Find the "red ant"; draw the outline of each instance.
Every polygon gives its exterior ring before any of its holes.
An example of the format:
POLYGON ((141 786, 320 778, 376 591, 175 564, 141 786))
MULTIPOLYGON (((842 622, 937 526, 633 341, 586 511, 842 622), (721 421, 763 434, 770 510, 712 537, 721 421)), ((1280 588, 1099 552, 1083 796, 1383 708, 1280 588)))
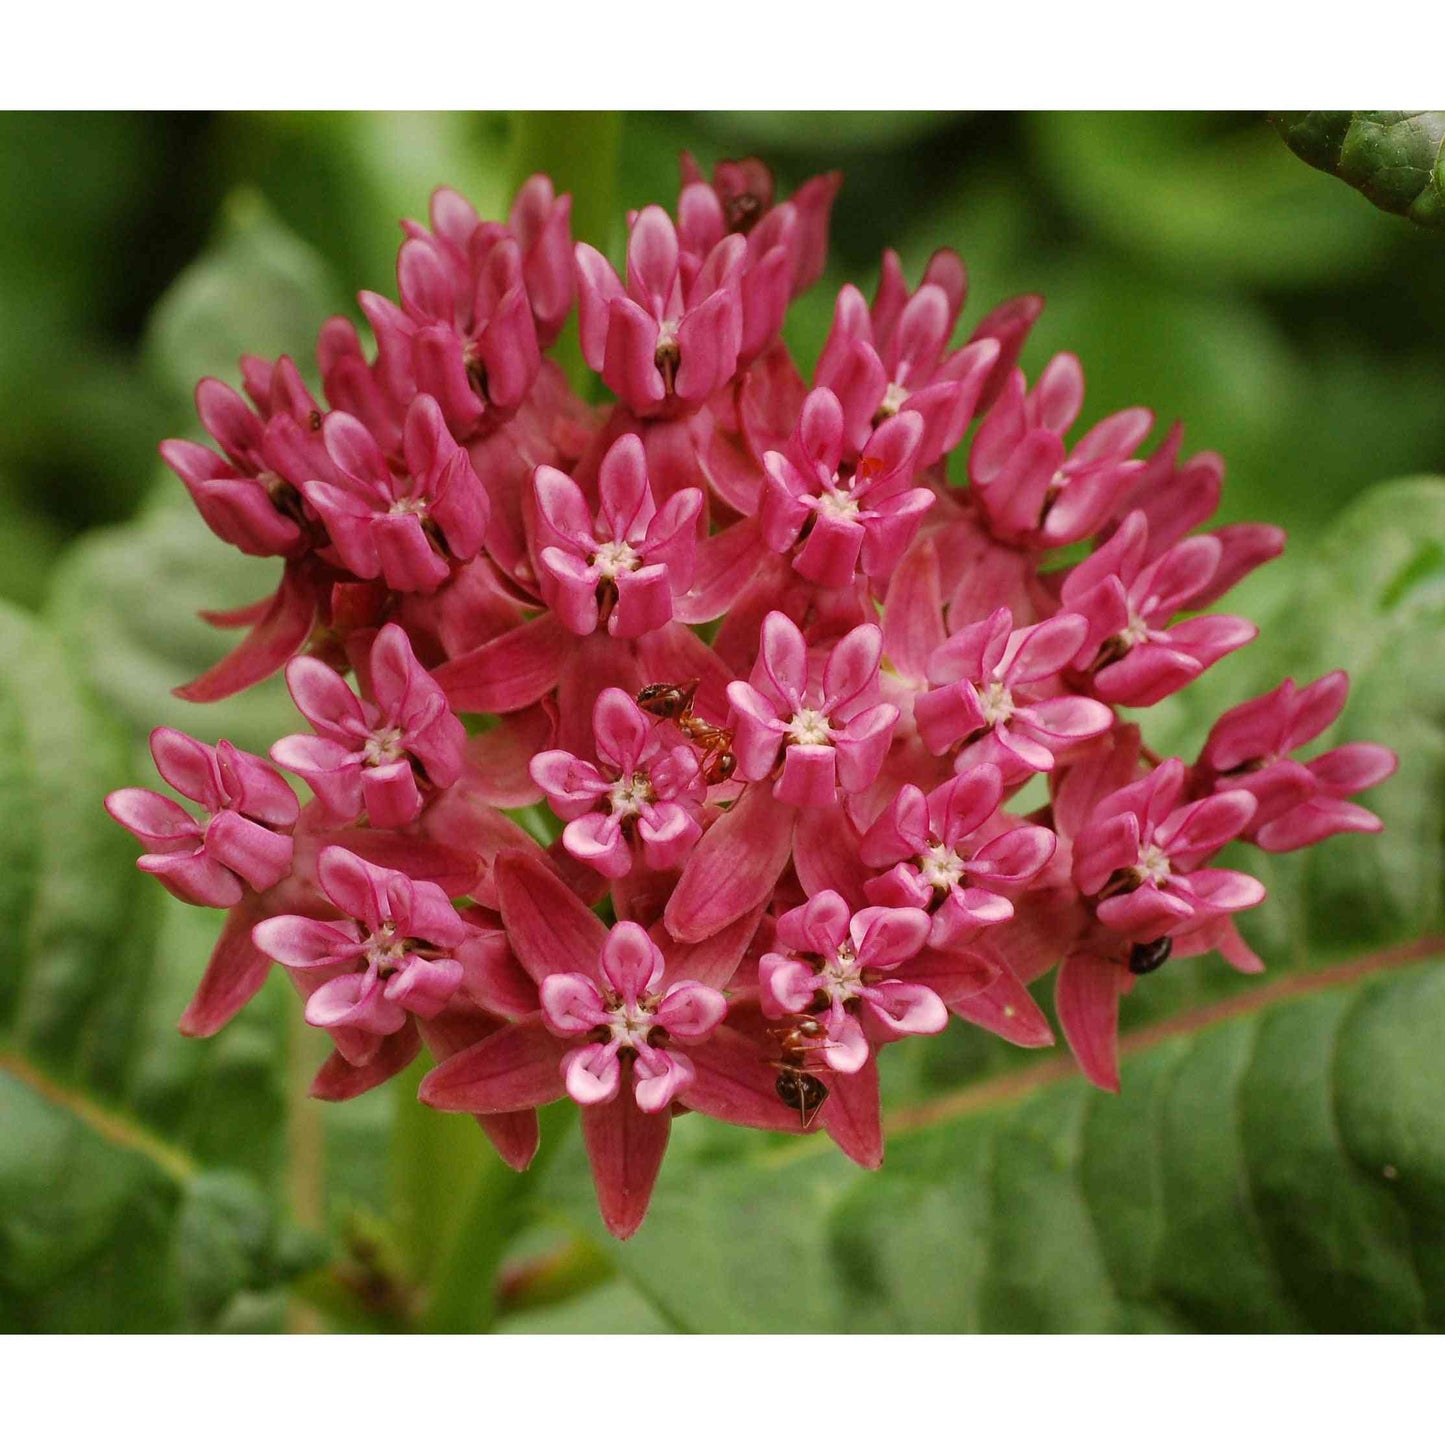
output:
POLYGON ((691 682, 675 684, 648 684, 636 694, 636 703, 647 713, 673 723, 702 753, 700 764, 704 781, 710 785, 728 781, 736 767, 736 759, 731 749, 733 735, 731 730, 707 723, 693 713, 693 704, 699 682, 694 678, 691 682))
POLYGON ((802 1128, 808 1128, 829 1096, 829 1088, 809 1067, 808 1054, 828 1048, 824 1027, 817 1019, 807 1015, 800 1015, 791 1020, 785 1027, 768 1031, 780 1041, 780 1058, 771 1065, 779 1071, 775 1086, 776 1095, 788 1108, 797 1108, 802 1128))

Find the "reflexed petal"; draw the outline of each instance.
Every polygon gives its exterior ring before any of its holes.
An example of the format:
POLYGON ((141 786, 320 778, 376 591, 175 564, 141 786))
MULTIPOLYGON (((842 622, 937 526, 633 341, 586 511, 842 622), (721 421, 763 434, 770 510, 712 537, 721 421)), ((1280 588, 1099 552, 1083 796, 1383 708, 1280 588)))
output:
POLYGON ((582 1110, 583 1135, 594 1178, 600 1210, 607 1229, 621 1240, 630 1237, 643 1222, 670 1133, 670 1110, 644 1114, 629 1090, 621 1090, 612 1101, 582 1110))
POLYGON ((1123 966, 1089 954, 1077 953, 1068 956, 1059 970, 1056 988, 1056 1004, 1061 1027, 1085 1075, 1099 1087, 1117 1094, 1120 1088, 1118 1066, 1118 1002, 1128 973, 1123 966))
POLYGON ((418 1097, 422 1103, 449 1112, 496 1113, 537 1107, 565 1096, 561 1064, 567 1047, 549 1032, 540 1014, 505 1027, 446 1059, 422 1079, 418 1097))

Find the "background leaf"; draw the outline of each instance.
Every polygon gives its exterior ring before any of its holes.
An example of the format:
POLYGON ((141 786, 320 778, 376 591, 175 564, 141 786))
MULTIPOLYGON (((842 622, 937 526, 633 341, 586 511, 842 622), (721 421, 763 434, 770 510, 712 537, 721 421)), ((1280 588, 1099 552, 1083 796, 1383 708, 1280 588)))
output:
POLYGON ((0 995, 0 1315, 9 1329, 190 1329, 222 1323, 238 1295, 270 1291, 307 1257, 284 1230, 260 1180, 278 1180, 283 1113, 276 1085, 275 1030, 266 1028, 266 1001, 219 1051, 167 1035, 159 1049, 151 1048, 156 1003, 171 1004, 167 964, 193 968, 198 929, 189 926, 184 952, 156 946, 156 898, 132 868, 130 843, 100 812, 100 798, 126 772, 126 741, 73 678, 60 644, 35 622, 0 609, 0 853, 0 925, 8 942, 0 995))
POLYGON ((1445 230, 1445 111, 1297 111, 1277 113, 1271 120, 1290 148, 1310 165, 1340 177, 1381 209, 1403 215, 1423 226, 1445 230))
MULTIPOLYGON (((1126 1061, 1120 1097, 1104 1095, 1076 1078, 928 1122, 897 1121, 881 1173, 861 1173, 823 1140, 757 1151, 749 1157, 708 1158, 709 1121, 684 1121, 646 1224, 633 1241, 618 1246, 588 1222, 581 1225, 655 1309, 683 1329, 707 1332, 1281 1330, 1436 1330, 1445 1314, 1445 1278, 1438 1247, 1445 1221, 1445 1156, 1434 1119, 1445 1080, 1445 1058, 1436 1045, 1445 1021, 1445 967, 1437 962, 1390 976, 1326 988, 1221 1024, 1166 1037, 1126 1061)), ((558 1200, 578 1222, 591 1219, 585 1179, 562 1171, 558 1200)))

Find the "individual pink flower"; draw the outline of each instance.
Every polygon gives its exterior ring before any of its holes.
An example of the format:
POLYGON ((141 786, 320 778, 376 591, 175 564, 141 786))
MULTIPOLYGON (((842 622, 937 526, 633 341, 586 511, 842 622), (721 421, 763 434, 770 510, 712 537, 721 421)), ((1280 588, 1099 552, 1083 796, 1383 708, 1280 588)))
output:
POLYGON ((509 240, 517 247, 527 301, 534 317, 537 342, 543 349, 553 344, 574 304, 576 292, 570 224, 572 197, 566 193, 558 197, 550 177, 535 173, 518 188, 506 224, 482 221, 466 198, 447 186, 435 189, 429 205, 430 232, 413 222, 402 223, 409 237, 433 238, 444 247, 447 262, 456 281, 466 283, 500 243, 509 240))
POLYGON ((462 985, 466 970, 461 956, 469 944, 482 941, 482 932, 462 919, 440 887, 370 863, 335 845, 321 849, 317 869, 321 891, 344 917, 338 922, 285 914, 260 921, 251 932, 254 943, 264 954, 316 985, 306 1000, 306 1022, 332 1031, 339 1051, 353 1064, 363 1064, 374 1055, 382 1039, 403 1029, 410 1014, 429 1019, 441 1012, 462 985))
POLYGON ((846 794, 866 788, 877 775, 899 714, 895 705, 877 702, 882 633, 874 623, 861 624, 837 642, 822 661, 811 659, 800 629, 782 613, 771 612, 762 623, 759 655, 749 682, 733 681, 727 690, 731 706, 738 777, 751 782, 765 780, 782 764, 773 792, 779 801, 802 806, 831 805, 841 787, 846 794))
POLYGON ((1083 618, 1068 612, 1025 628, 1014 629, 1009 608, 1001 607, 985 620, 963 627, 932 653, 926 674, 933 687, 914 699, 914 717, 925 746, 938 755, 961 742, 965 745, 956 762, 961 769, 986 761, 1000 768, 1007 782, 1015 782, 1030 773, 1051 771, 1057 754, 1107 731, 1113 721, 1113 711, 1102 702, 1062 692, 1061 677, 1085 641, 1088 626, 1083 618))
POLYGON ((1203 784, 1216 790, 1243 789, 1255 797, 1258 806, 1245 836, 1269 852, 1288 852, 1342 832, 1378 832, 1383 825, 1374 813, 1348 800, 1351 794, 1379 784, 1394 773, 1398 759, 1390 749, 1367 742, 1343 744, 1302 764, 1289 755, 1322 734, 1342 712, 1348 691, 1348 674, 1337 670, 1300 689, 1290 678, 1269 693, 1239 705, 1224 714, 1211 729, 1196 770, 1203 784))
POLYGON ((375 439, 358 420, 342 412, 329 415, 322 430, 336 471, 335 481, 312 480, 303 487, 305 497, 325 522, 335 552, 342 565, 361 579, 383 578, 387 586, 402 592, 433 592, 452 575, 453 563, 471 560, 481 547, 489 516, 489 501, 466 453, 449 435, 438 403, 429 396, 419 396, 408 409, 403 436, 403 471, 393 470, 375 439))
POLYGON ((869 434, 858 454, 846 457, 843 408, 832 392, 822 388, 809 394, 788 452, 769 452, 764 459, 764 483, 760 500, 760 521, 764 540, 774 552, 787 552, 798 546, 792 564, 801 575, 827 589, 847 586, 859 570, 871 579, 886 580, 917 533, 923 515, 937 498, 929 488, 913 486, 914 461, 925 424, 916 413, 906 412, 888 419, 869 434))
POLYGON ((1181 802, 1185 780, 1184 764, 1170 758, 1143 778, 1113 792, 1095 807, 1088 823, 1073 840, 1072 878, 1084 897, 1094 899, 1094 913, 1101 924, 1122 938, 1143 943, 1190 931, 1217 918, 1257 905, 1266 894, 1258 880, 1237 871, 1202 866, 1229 842, 1242 835, 1257 809, 1253 794, 1236 788, 1193 802, 1181 802))
POLYGON ((593 1040, 571 1049, 562 1060, 567 1092, 582 1105, 605 1103, 616 1097, 622 1081, 621 1053, 631 1055, 630 1086, 639 1109, 646 1113, 658 1113, 695 1082, 696 1073, 684 1046, 706 1040, 726 1014, 727 1002, 718 990, 684 979, 664 985, 665 961, 662 952, 639 924, 621 921, 613 926, 597 960, 598 978, 577 972, 550 974, 541 984, 542 1012, 552 1032, 570 1040, 593 1034, 593 1040), (667 1047, 674 1041, 684 1048, 667 1047))
POLYGON ((749 267, 781 241, 789 253, 789 294, 796 297, 821 278, 825 266, 831 209, 843 179, 840 172, 823 173, 804 182, 786 202, 775 203, 775 181, 769 166, 755 157, 717 162, 709 184, 692 156, 684 152, 681 161, 683 188, 679 201, 679 235, 684 249, 701 261, 726 233, 746 235, 749 242, 749 267))
POLYGON ((273 761, 304 779, 336 820, 350 823, 365 812, 372 828, 396 828, 414 822, 429 790, 451 787, 461 776, 466 729, 450 710, 440 687, 417 661, 405 632, 393 622, 382 627, 371 647, 368 672, 370 700, 358 697, 333 668, 316 658, 295 657, 286 669, 287 685, 297 706, 316 731, 314 735, 298 734, 280 739, 270 750, 273 761))
POLYGON ((868 431, 881 419, 903 413, 916 414, 922 422, 917 457, 919 466, 929 466, 961 441, 1000 356, 1000 341, 992 337, 977 338, 958 351, 946 350, 966 298, 967 280, 962 263, 953 251, 941 250, 931 257, 918 290, 909 296, 897 255, 886 251, 879 288, 871 309, 856 286, 843 286, 836 303, 833 324, 818 364, 814 384, 831 389, 842 404, 849 443, 859 449, 868 431))
POLYGON ((659 510, 654 502, 642 439, 630 433, 620 436, 606 452, 598 476, 600 503, 595 521, 581 488, 563 473, 549 466, 538 467, 535 476, 537 568, 544 598, 570 632, 585 636, 604 622, 612 636, 635 639, 664 626, 672 619, 675 600, 691 588, 696 559, 698 522, 704 499, 699 488, 687 488, 674 493, 659 510))
POLYGON ((1083 373, 1076 356, 1061 354, 1048 364, 1031 393, 1021 371, 1014 370, 977 432, 969 453, 970 492, 994 537, 1008 545, 1031 550, 1063 546, 1090 535, 1112 515, 1122 495, 1134 485, 1145 464, 1131 456, 1152 427, 1152 412, 1134 407, 1103 419, 1069 449, 1063 438, 1080 413, 1084 392, 1083 373))
POLYGON ((202 424, 224 453, 223 457, 195 442, 173 439, 162 443, 159 453, 185 485, 206 524, 222 539, 250 555, 296 557, 310 549, 311 538, 300 489, 312 478, 330 479, 334 471, 319 435, 323 414, 288 356, 273 365, 253 356, 242 360, 243 377, 251 405, 232 388, 213 378, 205 378, 196 388, 196 408, 202 424))
MULTIPOLYGON (((525 265, 521 246, 504 226, 484 224, 461 194, 444 187, 433 192, 430 208, 431 232, 412 223, 398 256, 397 271, 401 310, 410 326, 409 340, 417 389, 437 399, 454 437, 471 438, 485 417, 492 423, 513 413, 530 391, 540 368, 539 341, 524 275, 525 265)), ((560 234, 551 235, 552 249, 565 258, 570 248, 566 211, 559 213, 560 234)))
POLYGON ((592 712, 597 765, 563 750, 539 751, 530 762, 530 777, 543 789, 555 814, 568 821, 561 840, 568 853, 610 879, 630 872, 636 850, 650 869, 675 868, 702 832, 698 817, 706 792, 694 750, 680 743, 669 745, 657 720, 649 717, 625 691, 609 687, 600 694, 592 712))
POLYGON ((747 248, 738 287, 741 312, 740 366, 746 366, 777 340, 789 300, 821 275, 826 254, 828 216, 840 178, 836 175, 815 177, 798 190, 791 200, 774 206, 774 181, 768 166, 755 159, 719 162, 710 185, 687 156, 683 158, 684 183, 678 202, 678 236, 684 271, 700 267, 729 233, 746 236, 747 248))
POLYGON ((854 913, 841 895, 828 889, 777 919, 774 947, 758 962, 764 1014, 776 1019, 805 1014, 821 1024, 817 1064, 837 1074, 855 1074, 865 1066, 874 1047, 906 1035, 941 1033, 948 1021, 946 1002, 929 984, 913 978, 909 962, 925 958, 919 969, 933 983, 956 974, 962 988, 973 992, 980 983, 978 963, 966 955, 924 955, 930 932, 930 918, 921 908, 869 907, 854 913))
POLYGON ((681 267, 677 231, 665 210, 655 205, 643 209, 633 221, 628 245, 626 285, 599 252, 582 242, 576 248, 581 347, 588 364, 637 416, 651 416, 667 410, 695 410, 734 375, 742 340, 742 310, 739 285, 748 245, 740 234, 723 237, 699 266, 681 267))
POLYGON ((625 1239, 641 1225, 665 1150, 673 1102, 743 1125, 796 1131, 798 1126, 776 1095, 774 1073, 750 1040, 727 1027, 723 993, 753 932, 752 919, 694 946, 659 947, 659 940, 629 921, 607 928, 552 872, 534 860, 514 853, 498 859, 497 878, 503 924, 518 961, 538 984, 543 1010, 523 1017, 441 1064, 423 1080, 419 1097, 435 1108, 485 1115, 534 1108, 572 1094, 582 1105, 583 1132, 604 1219, 610 1231, 625 1239))
POLYGON ((1091 672, 1092 691, 1106 702, 1135 707, 1149 706, 1179 690, 1220 658, 1252 641, 1259 629, 1242 618, 1224 615, 1198 616, 1174 624, 1175 614, 1199 605, 1220 564, 1223 548, 1216 536, 1190 536, 1147 563, 1148 527, 1142 511, 1129 514, 1111 539, 1069 573, 1061 589, 1063 606, 1087 619, 1088 633, 1074 664, 1091 672))
POLYGON ((155 876, 178 899, 201 906, 224 908, 240 904, 248 889, 259 893, 277 885, 291 870, 293 855, 292 831, 300 814, 296 797, 283 778, 267 762, 222 740, 214 748, 175 730, 162 727, 151 732, 151 754, 162 779, 183 796, 199 804, 205 815, 200 821, 170 798, 149 789, 130 787, 111 793, 105 801, 109 814, 150 849, 138 859, 138 868, 155 876))
POLYGON ((976 765, 925 795, 915 784, 905 784, 892 804, 871 827, 862 840, 861 859, 868 868, 889 870, 865 884, 869 901, 883 906, 922 908, 931 915, 930 946, 943 949, 974 936, 983 928, 1008 921, 1015 914, 1013 901, 1036 878, 1053 857, 1057 841, 1049 828, 1007 820, 999 811, 1003 798, 1003 776, 991 764, 976 765))

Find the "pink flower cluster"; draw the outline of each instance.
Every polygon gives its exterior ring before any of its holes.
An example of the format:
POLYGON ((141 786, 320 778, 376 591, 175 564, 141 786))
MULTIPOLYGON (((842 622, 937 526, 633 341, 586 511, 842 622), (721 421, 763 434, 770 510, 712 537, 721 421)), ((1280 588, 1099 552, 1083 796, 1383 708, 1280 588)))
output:
POLYGON ((1088 1077, 1116 1089, 1119 996, 1170 958, 1216 951, 1241 971, 1261 968, 1233 922, 1265 889, 1218 857, 1233 842, 1280 852, 1381 824, 1352 798, 1394 770, 1388 750, 1359 742, 1300 759, 1345 704, 1344 674, 1279 688, 1220 717, 1196 762, 1157 757, 1122 713, 1167 699, 1256 634, 1245 619, 1205 610, 1285 542, 1269 525, 1205 528, 1220 499, 1223 465, 1212 453, 1182 459, 1178 428, 1140 457, 1153 415, 1131 408, 1078 433, 1085 383, 1076 357, 1055 356, 1031 387, 1016 363, 1042 301, 1007 301, 954 344, 968 277, 953 252, 935 254, 914 290, 890 251, 873 301, 845 285, 811 386, 781 336, 789 301, 820 277, 838 176, 817 177, 783 200, 760 161, 720 163, 709 181, 688 157, 675 218, 655 204, 632 216, 624 268, 570 237, 570 200, 539 175, 524 185, 506 222, 483 221, 455 191, 434 194, 428 225, 406 222, 395 300, 362 294, 374 345, 337 317, 319 338, 320 400, 290 360, 243 359, 244 395, 208 378, 196 398, 212 446, 171 440, 161 450, 220 539, 282 565, 274 596, 213 620, 246 633, 230 656, 178 692, 197 701, 224 697, 281 670, 308 729, 276 741, 269 761, 158 728, 152 746, 161 777, 194 806, 129 787, 107 805, 146 848, 139 864, 185 901, 230 912, 183 1028, 207 1036, 226 1023, 279 963, 334 1046, 313 1092, 342 1100, 378 1085, 429 1051, 422 1103, 474 1115, 508 1164, 525 1168, 538 1144, 537 1107, 568 1095, 578 1103, 604 1221, 621 1237, 641 1224, 676 1113, 691 1109, 755 1129, 825 1133, 864 1167, 882 1161, 877 1059, 884 1046, 964 1020, 1031 1048, 1054 1037, 1029 985, 1057 967, 1057 1021, 1088 1077), (549 352, 575 307, 583 356, 617 399, 599 408, 572 387, 549 352), (307 785, 304 808, 273 763, 307 785))

